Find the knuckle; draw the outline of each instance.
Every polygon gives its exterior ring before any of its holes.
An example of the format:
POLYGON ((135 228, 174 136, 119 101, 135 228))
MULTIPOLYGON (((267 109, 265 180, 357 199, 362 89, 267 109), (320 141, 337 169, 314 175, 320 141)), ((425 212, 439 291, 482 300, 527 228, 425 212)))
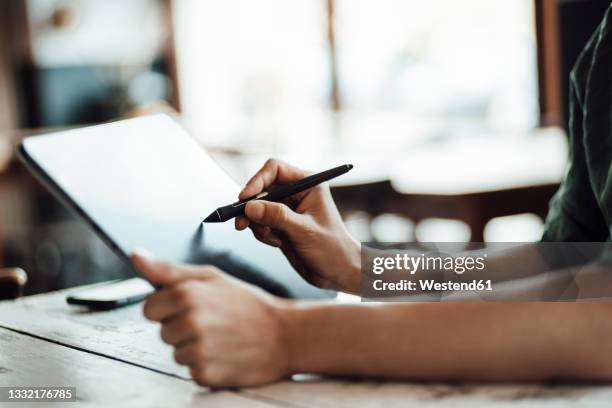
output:
POLYGON ((167 325, 163 325, 160 331, 160 336, 163 342, 167 344, 171 344, 172 342, 172 335, 167 325))
POLYGON ((203 363, 208 357, 204 341, 199 341, 193 342, 190 348, 190 352, 192 355, 198 362, 203 363))
POLYGON ((202 386, 204 386, 208 385, 205 378, 204 369, 203 367, 192 367, 194 366, 190 367, 190 372, 191 376, 196 383, 202 386))
POLYGON ((199 319, 197 314, 193 313, 188 313, 184 318, 183 324, 184 328, 184 330, 191 331, 198 331, 201 327, 200 319, 199 319))
POLYGON ((197 297, 190 283, 186 282, 178 285, 174 287, 173 292, 173 300, 179 305, 189 308, 193 307, 197 302, 197 297))
POLYGON ((276 167, 280 162, 278 159, 274 158, 270 158, 268 159, 267 159, 264 165, 265 168, 270 167, 276 167))
POLYGON ((224 383, 225 377, 222 370, 215 366, 205 365, 202 371, 201 375, 206 384, 211 385, 223 385, 224 383))
POLYGON ((176 348, 173 353, 174 359, 178 364, 194 366, 201 367, 203 366, 207 358, 202 342, 198 342, 182 348, 176 348))
POLYGON ((144 304, 143 309, 143 313, 146 318, 150 320, 155 320, 156 317, 155 312, 155 303, 153 299, 148 299, 144 304))
POLYGON ((179 364, 185 364, 186 362, 185 356, 183 351, 180 349, 174 349, 173 353, 173 357, 175 361, 179 364))
POLYGON ((279 205, 272 206, 271 215, 271 219, 273 223, 277 225, 285 222, 287 218, 286 208, 281 204, 277 204, 279 205))
POLYGON ((157 265, 160 273, 167 276, 174 276, 176 272, 175 272, 174 268, 171 264, 164 262, 157 262, 157 265))
POLYGON ((167 271, 166 273, 170 278, 172 282, 176 282, 176 281, 180 282, 182 277, 184 276, 185 270, 184 271, 185 265, 181 264, 167 264, 167 271))
POLYGON ((202 344, 198 343, 197 347, 194 352, 194 357, 199 361, 205 361, 208 357, 205 349, 202 344))
POLYGON ((181 349, 175 348, 173 351, 173 357, 176 362, 179 363, 182 361, 182 353, 181 349))
POLYGON ((219 276, 222 272, 219 268, 213 265, 207 265, 203 267, 203 269, 207 274, 212 276, 215 277, 219 276))

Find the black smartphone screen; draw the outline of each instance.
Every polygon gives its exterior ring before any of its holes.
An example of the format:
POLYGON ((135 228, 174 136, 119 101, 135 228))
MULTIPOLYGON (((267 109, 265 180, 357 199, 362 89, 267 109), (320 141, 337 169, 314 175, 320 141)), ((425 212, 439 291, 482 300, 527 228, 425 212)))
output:
POLYGON ((95 309, 110 309, 125 306, 139 302, 143 300, 150 294, 154 292, 154 287, 148 282, 140 278, 130 278, 132 279, 114 281, 79 290, 68 295, 66 299, 69 304, 86 306, 95 309))

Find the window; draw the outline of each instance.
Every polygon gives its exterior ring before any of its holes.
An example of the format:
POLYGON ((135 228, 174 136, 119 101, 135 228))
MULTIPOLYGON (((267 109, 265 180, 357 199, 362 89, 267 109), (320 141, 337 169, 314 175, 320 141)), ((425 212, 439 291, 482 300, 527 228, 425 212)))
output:
MULTIPOLYGON (((535 127, 538 119, 535 33, 532 0, 295 0, 290 2, 279 0, 174 0, 174 12, 182 102, 187 124, 209 142, 229 143, 246 140, 257 144, 276 143, 293 132, 334 133, 324 124, 332 115, 328 113, 335 107, 333 85, 337 81, 339 110, 348 121, 369 118, 418 124, 405 138, 453 136, 477 132, 509 133, 535 127), (333 37, 328 36, 329 21, 333 23, 333 37)), ((352 130, 364 127, 348 126, 352 130)))

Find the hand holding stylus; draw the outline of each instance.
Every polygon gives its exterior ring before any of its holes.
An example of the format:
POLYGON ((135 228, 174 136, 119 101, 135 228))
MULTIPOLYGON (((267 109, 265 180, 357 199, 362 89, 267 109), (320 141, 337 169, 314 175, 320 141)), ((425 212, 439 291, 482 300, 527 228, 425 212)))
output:
MULTIPOLYGON (((309 282, 318 287, 335 289, 358 294, 360 287, 360 245, 349 234, 334 203, 327 183, 292 195, 282 202, 256 200, 246 203, 244 216, 235 219, 236 230, 243 230, 249 226, 257 239, 266 244, 280 248, 298 273, 309 282)), ((240 200, 250 197, 279 184, 285 184, 309 176, 306 172, 277 160, 268 160, 265 164, 250 180, 239 195, 240 200)))
POLYGON ((203 222, 224 222, 235 217, 244 215, 244 208, 249 201, 262 200, 278 202, 282 202, 290 197, 303 192, 320 184, 335 178, 349 171, 354 167, 350 164, 345 164, 319 173, 310 175, 284 183, 271 186, 264 191, 245 197, 234 203, 218 208, 207 217, 203 222))

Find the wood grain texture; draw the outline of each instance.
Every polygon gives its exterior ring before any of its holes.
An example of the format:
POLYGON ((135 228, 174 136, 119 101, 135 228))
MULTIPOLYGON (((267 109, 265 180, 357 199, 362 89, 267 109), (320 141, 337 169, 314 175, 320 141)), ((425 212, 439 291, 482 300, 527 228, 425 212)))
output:
POLYGON ((0 326, 14 329, 71 346, 108 356, 186 379, 190 378, 186 368, 175 363, 172 356, 172 348, 161 341, 159 334, 159 325, 146 320, 142 313, 142 303, 109 311, 92 311, 84 308, 67 305, 65 298, 69 290, 55 292, 48 294, 25 297, 10 302, 0 302, 0 326))
MULTIPOLYGON (((212 392, 191 382, 66 347, 0 328, 0 386, 65 386, 76 387, 77 401, 91 406, 178 407, 243 407, 268 408, 278 406, 234 392, 224 391, 212 392)), ((82 405, 71 403, 47 403, 46 405, 55 407, 59 406, 72 407, 82 405)), ((33 406, 41 407, 43 403, 6 404, 20 407, 33 406)))
POLYGON ((264 397, 272 401, 283 401, 298 407, 341 408, 351 408, 355 407, 372 408, 376 407, 385 408, 423 407, 452 408, 507 407, 511 408, 526 407, 532 408, 581 407, 597 408, 610 407, 612 399, 612 387, 598 386, 546 386, 535 384, 460 384, 360 381, 339 380, 335 381, 312 378, 305 378, 258 388, 247 389, 243 391, 246 395, 264 397))

